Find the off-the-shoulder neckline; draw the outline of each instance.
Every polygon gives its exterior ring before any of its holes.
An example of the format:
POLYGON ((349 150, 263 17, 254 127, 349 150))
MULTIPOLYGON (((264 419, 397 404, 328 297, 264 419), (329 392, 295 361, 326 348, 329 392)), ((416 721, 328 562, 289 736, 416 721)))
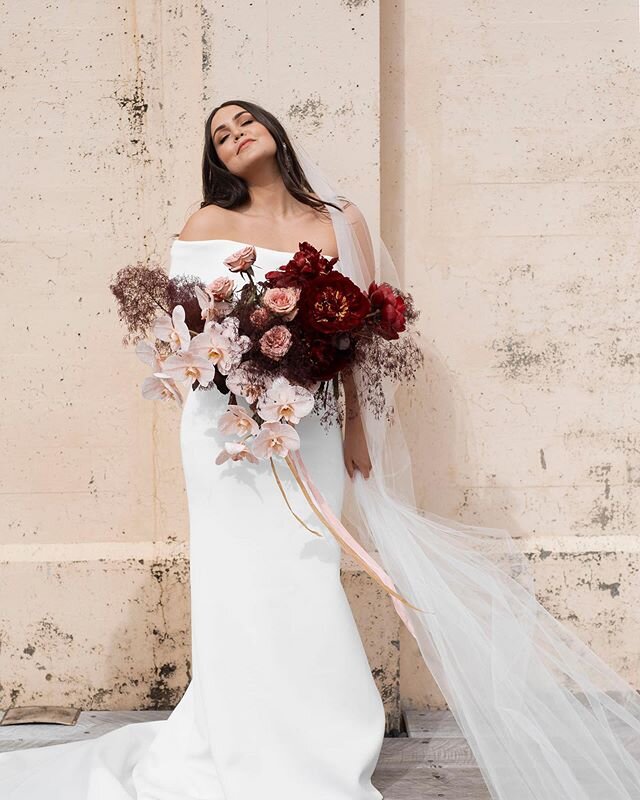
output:
MULTIPOLYGON (((258 250, 262 250, 282 255, 293 255, 295 251, 280 251, 258 245, 251 245, 250 243, 242 242, 236 240, 218 239, 196 240, 183 240, 175 238, 172 243, 172 247, 174 244, 187 245, 203 245, 220 242, 245 246, 254 246, 258 250)), ((323 253, 324 256, 329 259, 334 258, 333 256, 327 256, 323 253)))

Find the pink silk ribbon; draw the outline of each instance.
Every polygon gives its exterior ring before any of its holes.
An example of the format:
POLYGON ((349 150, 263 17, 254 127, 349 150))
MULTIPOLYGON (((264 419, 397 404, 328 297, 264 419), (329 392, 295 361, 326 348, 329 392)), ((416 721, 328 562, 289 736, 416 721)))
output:
MULTIPOLYGON (((348 531, 334 513, 324 497, 316 486, 311 478, 299 451, 290 451, 289 456, 298 468, 315 500, 328 522, 333 526, 348 545, 369 568, 371 574, 375 574, 378 578, 389 590, 397 592, 394 582, 381 566, 367 552, 348 531)), ((395 610, 411 634, 416 638, 415 630, 408 616, 404 603, 395 596, 390 594, 395 610)))

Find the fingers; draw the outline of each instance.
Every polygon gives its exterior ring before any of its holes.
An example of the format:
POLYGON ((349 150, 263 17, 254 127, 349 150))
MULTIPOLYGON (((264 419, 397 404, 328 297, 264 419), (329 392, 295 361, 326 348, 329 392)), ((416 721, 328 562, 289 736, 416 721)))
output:
POLYGON ((369 478, 371 468, 371 464, 369 463, 361 465, 354 461, 351 473, 352 478, 354 473, 354 468, 358 470, 362 474, 365 479, 369 478))
POLYGON ((361 465, 358 461, 350 457, 344 459, 345 466, 348 474, 351 479, 354 479, 356 469, 361 472, 361 473, 365 479, 369 479, 372 463, 368 460, 361 465))

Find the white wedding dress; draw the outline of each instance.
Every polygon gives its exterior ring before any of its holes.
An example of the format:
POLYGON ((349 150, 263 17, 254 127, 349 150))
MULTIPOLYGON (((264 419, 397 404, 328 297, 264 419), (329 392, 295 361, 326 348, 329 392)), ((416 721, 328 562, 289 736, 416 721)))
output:
MULTIPOLYGON (((0 800, 271 800, 379 800, 383 797, 370 781, 384 738, 385 714, 356 624, 340 580, 340 546, 309 508, 284 461, 276 459, 279 474, 295 513, 324 536, 314 536, 293 517, 278 488, 268 461, 214 464, 225 437, 217 431, 216 421, 229 398, 215 390, 189 390, 181 417, 180 439, 190 519, 191 624, 193 677, 181 700, 167 720, 133 723, 94 739, 0 754, 0 800)), ((339 515, 347 475, 342 456, 342 438, 339 426, 323 427, 317 414, 310 414, 298 424, 302 455, 321 492, 339 515)), ((245 244, 229 240, 172 242, 170 276, 194 275, 209 283, 216 276, 230 274, 222 260, 245 244)), ((256 267, 272 270, 287 262, 293 254, 257 247, 256 267)))

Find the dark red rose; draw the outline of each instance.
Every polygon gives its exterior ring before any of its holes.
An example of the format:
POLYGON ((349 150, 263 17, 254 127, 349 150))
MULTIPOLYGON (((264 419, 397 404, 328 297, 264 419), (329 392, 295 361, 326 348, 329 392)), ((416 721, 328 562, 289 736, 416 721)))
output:
POLYGON ((371 307, 370 301, 358 286, 340 272, 334 271, 321 275, 304 286, 299 302, 299 315, 302 326, 327 334, 350 331, 361 326, 371 307))
POLYGON ((317 381, 329 381, 351 360, 353 353, 351 348, 345 349, 340 349, 335 346, 334 337, 318 337, 310 341, 308 353, 309 359, 308 371, 311 378, 317 381))
POLYGON ((299 242, 299 249, 288 263, 277 270, 266 272, 265 277, 271 287, 301 287, 309 281, 315 279, 320 275, 331 271, 338 258, 328 259, 308 242, 299 242))
POLYGON ((406 317, 406 307, 404 299, 394 291, 390 284, 384 283, 379 285, 372 281, 368 290, 372 310, 377 311, 376 320, 372 327, 384 338, 390 340, 399 338, 399 332, 405 331, 406 317))

